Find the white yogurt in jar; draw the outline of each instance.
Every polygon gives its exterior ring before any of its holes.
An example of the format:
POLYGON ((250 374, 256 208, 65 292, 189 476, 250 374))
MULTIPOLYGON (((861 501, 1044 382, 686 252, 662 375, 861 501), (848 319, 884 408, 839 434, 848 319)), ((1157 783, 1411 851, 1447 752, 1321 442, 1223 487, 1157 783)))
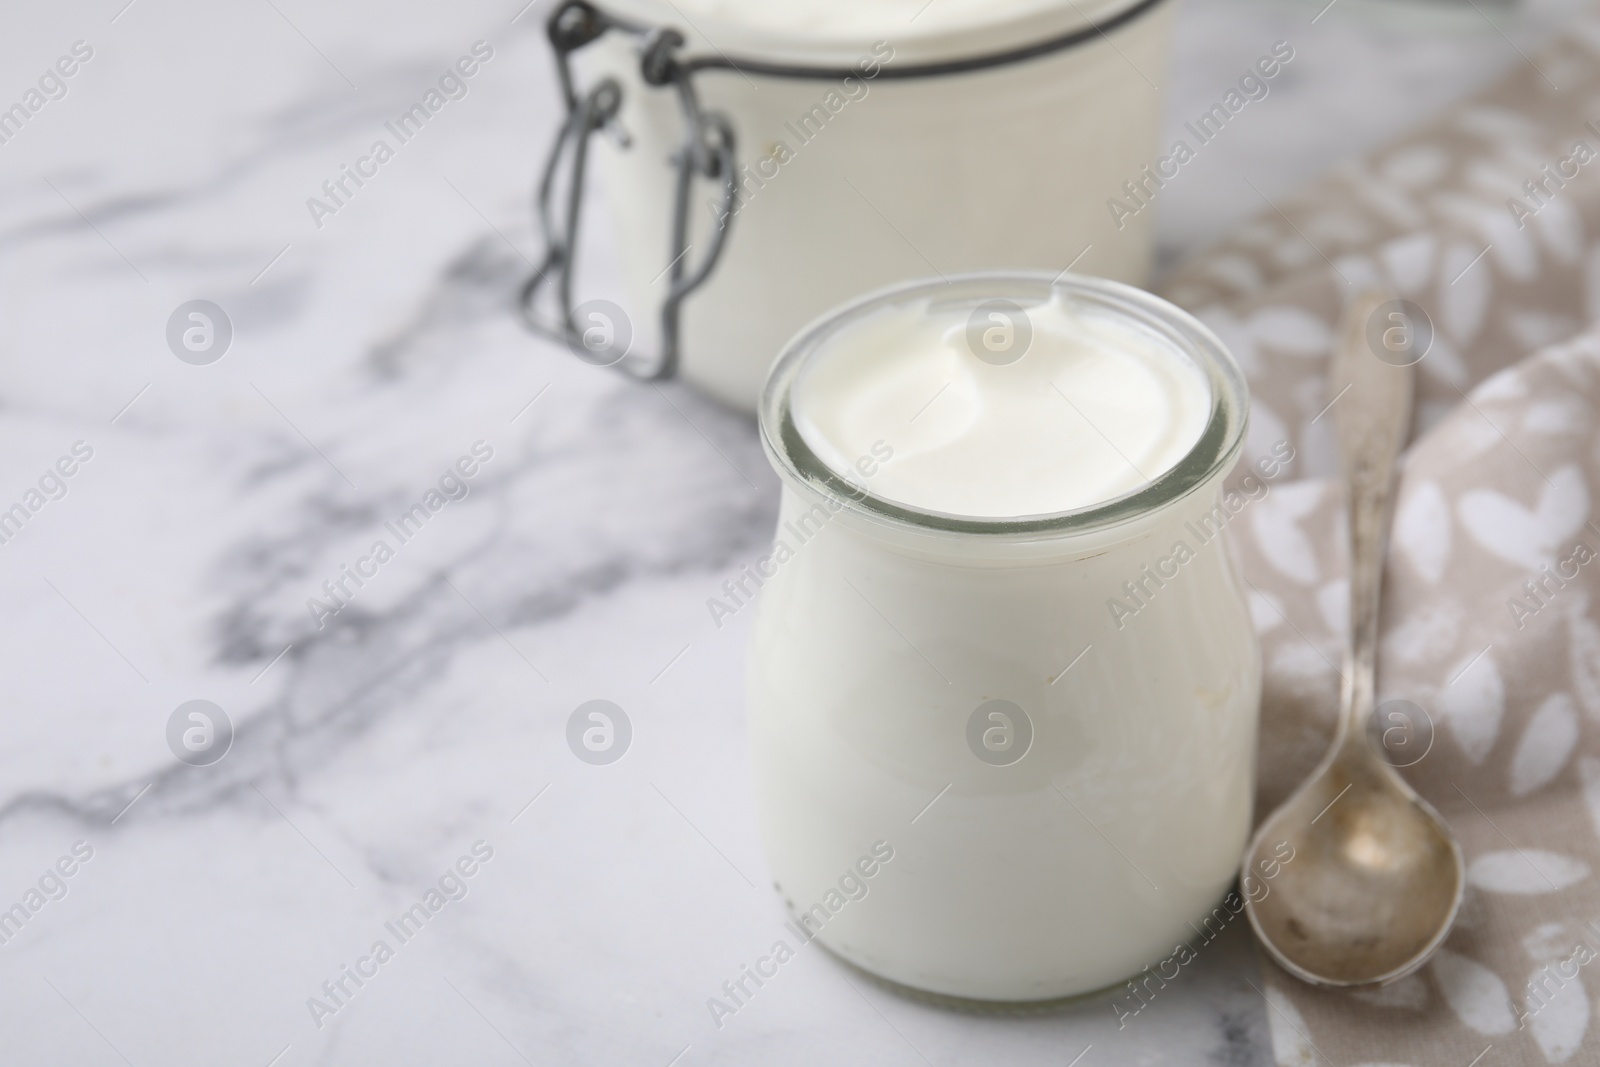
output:
POLYGON ((891 441, 895 454, 872 479, 873 494, 921 509, 958 515, 1009 518, 1074 510, 1118 497, 1166 472, 1193 447, 1210 416, 1210 390, 1201 369, 1164 342, 1122 320, 1070 307, 1060 297, 1025 310, 1026 353, 999 363, 984 343, 1021 345, 1014 326, 1000 310, 973 317, 971 308, 918 303, 884 308, 840 331, 812 360, 796 384, 792 403, 799 430, 825 464, 844 471, 877 440, 891 441))
POLYGON ((1237 370, 1212 334, 1169 304, 1115 283, 1044 275, 971 275, 872 296, 809 328, 775 367, 761 411, 764 440, 785 484, 773 569, 762 591, 749 696, 759 815, 773 875, 796 918, 834 952, 895 982, 951 996, 1000 1001, 1053 999, 1107 986, 1191 942, 1233 878, 1250 826, 1260 661, 1240 582, 1220 537, 1219 486, 1240 450, 1247 399, 1237 370), (834 909, 838 873, 880 840, 895 850, 862 900, 834 909), (1007 323, 1033 336, 1020 358, 997 358, 983 338, 1005 340, 1007 323), (1012 301, 1021 319, 984 310, 994 298, 1012 301))

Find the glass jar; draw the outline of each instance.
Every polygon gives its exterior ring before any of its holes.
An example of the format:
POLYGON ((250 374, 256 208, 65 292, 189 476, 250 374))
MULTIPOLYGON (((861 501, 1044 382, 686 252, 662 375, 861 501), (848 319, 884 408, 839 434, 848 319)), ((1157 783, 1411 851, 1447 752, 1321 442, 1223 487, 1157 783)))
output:
POLYGON ((798 927, 850 962, 891 981, 937 994, 988 1001, 1037 1001, 1079 994, 1112 984, 1167 956, 1200 926, 1233 881, 1251 825, 1260 677, 1259 650, 1240 578, 1220 533, 1234 509, 1223 507, 1222 483, 1241 451, 1249 401, 1241 373, 1216 336, 1187 314, 1147 293, 1107 280, 1031 273, 993 273, 905 285, 870 295, 813 323, 792 340, 773 368, 759 408, 763 443, 784 485, 777 536, 755 626, 748 710, 759 818, 771 870, 798 927), (1200 367, 1210 390, 1210 419, 1194 447, 1171 469, 1126 495, 1069 512, 1010 520, 924 512, 871 494, 871 456, 846 471, 828 468, 803 440, 790 406, 797 379, 837 330, 885 306, 937 299, 963 308, 999 298, 1027 307, 1055 291, 1085 313, 1118 317, 1200 367))
MULTIPOLYGON (((1118 215, 1111 203, 1141 181, 1155 157, 1172 9, 1164 0, 988 0, 897 4, 834 2, 599 0, 574 13, 572 43, 559 53, 571 107, 593 86, 610 87, 582 136, 591 140, 585 163, 604 199, 623 285, 601 320, 585 301, 574 330, 596 323, 631 341, 585 357, 647 376, 681 375, 726 404, 753 411, 774 354, 808 320, 855 296, 908 277, 1006 267, 1058 270, 1065 266, 1134 283, 1143 282, 1152 261, 1154 211, 1118 215)), ((539 277, 569 274, 573 249, 542 264, 539 277)), ((551 19, 551 41, 561 41, 560 14, 577 0, 567 0, 551 19)), ((580 284, 578 298, 610 295, 580 284)), ((540 212, 548 227, 565 207, 540 212)))

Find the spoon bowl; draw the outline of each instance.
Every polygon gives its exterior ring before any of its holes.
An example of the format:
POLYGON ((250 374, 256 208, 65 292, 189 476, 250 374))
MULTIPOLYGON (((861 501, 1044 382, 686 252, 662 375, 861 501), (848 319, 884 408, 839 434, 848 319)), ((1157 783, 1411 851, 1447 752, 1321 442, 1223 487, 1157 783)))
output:
POLYGON ((1404 348, 1381 350, 1369 340, 1413 337, 1401 305, 1378 293, 1356 299, 1344 317, 1329 382, 1348 497, 1350 629, 1343 665, 1340 716, 1329 753, 1304 785, 1262 824, 1245 853, 1241 871, 1250 923, 1265 948, 1284 969, 1309 983, 1335 987, 1372 986, 1394 981, 1419 969, 1447 937, 1460 906, 1465 880, 1461 849, 1441 817, 1371 748, 1365 728, 1375 706, 1379 605, 1385 544, 1393 506, 1397 464, 1409 428, 1415 361, 1404 348), (1273 870, 1270 884, 1259 879, 1273 870))
POLYGON ((1252 928, 1279 964, 1302 980, 1328 986, 1377 986, 1404 977, 1423 965, 1449 933, 1462 897, 1463 869, 1460 848, 1435 811, 1386 766, 1341 750, 1260 828, 1246 853, 1245 868, 1258 871, 1282 855, 1278 843, 1287 841, 1295 851, 1261 897, 1248 908, 1252 928))

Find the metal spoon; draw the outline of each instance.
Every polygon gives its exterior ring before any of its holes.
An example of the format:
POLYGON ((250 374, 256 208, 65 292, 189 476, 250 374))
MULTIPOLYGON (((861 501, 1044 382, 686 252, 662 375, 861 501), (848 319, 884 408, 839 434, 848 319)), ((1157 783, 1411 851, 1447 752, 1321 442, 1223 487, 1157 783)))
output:
POLYGON ((1312 984, 1337 987, 1382 985, 1421 968, 1448 934, 1463 896, 1464 870, 1460 847, 1441 819, 1370 746, 1365 730, 1375 704, 1375 666, 1384 547, 1393 507, 1396 462, 1407 435, 1413 394, 1413 368, 1395 364, 1407 358, 1368 343, 1368 322, 1388 300, 1376 294, 1356 300, 1343 321, 1329 383, 1336 389, 1349 388, 1335 399, 1337 430, 1348 494, 1350 634, 1345 656, 1340 716, 1331 749, 1308 781, 1262 824, 1246 851, 1241 870, 1250 922, 1271 956, 1289 972, 1312 984), (1273 851, 1283 841, 1294 850, 1289 861, 1273 851))

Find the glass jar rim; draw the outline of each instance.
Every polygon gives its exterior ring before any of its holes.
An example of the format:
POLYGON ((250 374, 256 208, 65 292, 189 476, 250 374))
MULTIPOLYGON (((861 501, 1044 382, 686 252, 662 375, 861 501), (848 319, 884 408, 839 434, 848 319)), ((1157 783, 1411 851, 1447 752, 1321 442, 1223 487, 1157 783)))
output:
POLYGON ((1071 536, 1121 525, 1170 507, 1231 470, 1243 446, 1248 421, 1249 391, 1241 370, 1220 339, 1194 316, 1154 294, 1117 281, 1063 272, 1053 276, 1043 271, 982 271, 902 283, 864 295, 813 320, 786 344, 769 371, 757 411, 762 444, 773 467, 788 485, 840 502, 847 511, 880 525, 904 530, 969 535, 995 539, 1034 540, 1071 536), (1210 415, 1190 451, 1160 475, 1121 495, 1067 511, 1003 518, 967 516, 920 508, 881 497, 827 464, 804 439, 791 410, 793 386, 811 358, 842 329, 883 308, 934 296, 942 304, 977 305, 987 300, 1006 299, 1026 305, 1059 296, 1096 305, 1156 335, 1193 361, 1206 377, 1211 393, 1210 415))
POLYGON ((1040 0, 1019 10, 1006 10, 1003 5, 978 8, 972 17, 943 26, 931 20, 897 29, 880 27, 842 32, 828 24, 801 29, 768 25, 731 16, 701 12, 690 21, 680 8, 664 0, 595 0, 597 6, 609 13, 643 24, 675 26, 688 34, 698 50, 704 46, 731 51, 740 62, 732 62, 727 69, 744 70, 744 59, 785 63, 851 64, 876 45, 892 44, 895 65, 956 61, 996 51, 1009 51, 1060 36, 1119 27, 1131 15, 1142 15, 1164 4, 1159 0, 1040 0))

